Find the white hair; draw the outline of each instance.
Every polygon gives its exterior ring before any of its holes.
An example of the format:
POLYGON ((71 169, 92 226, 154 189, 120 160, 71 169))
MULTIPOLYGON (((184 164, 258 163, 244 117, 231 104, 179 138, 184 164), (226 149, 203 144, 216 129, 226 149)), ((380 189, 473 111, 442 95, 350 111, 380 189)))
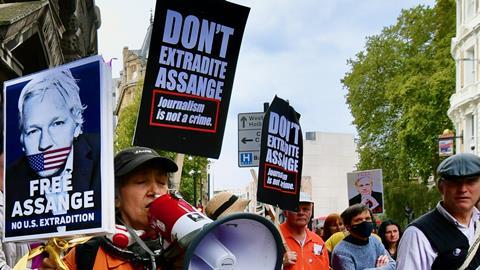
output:
POLYGON ((24 119, 23 118, 23 105, 25 101, 34 96, 39 96, 43 97, 46 93, 46 89, 56 90, 63 98, 71 113, 75 122, 77 123, 81 134, 84 121, 83 116, 83 112, 87 106, 82 104, 79 94, 80 89, 76 80, 68 68, 63 70, 52 70, 48 71, 41 76, 35 77, 24 86, 18 100, 19 124, 21 130, 23 130, 24 119))

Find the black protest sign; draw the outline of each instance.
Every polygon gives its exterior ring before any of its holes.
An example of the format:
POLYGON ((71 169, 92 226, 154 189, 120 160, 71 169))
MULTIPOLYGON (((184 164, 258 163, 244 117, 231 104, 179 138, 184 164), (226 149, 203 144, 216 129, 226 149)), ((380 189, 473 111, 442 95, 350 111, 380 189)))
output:
POLYGON ((299 122, 300 115, 283 99, 275 97, 271 105, 265 115, 262 128, 260 160, 258 181, 257 200, 266 203, 280 207, 282 209, 296 211, 298 208, 299 195, 300 191, 303 151, 303 139, 301 129, 299 122))
POLYGON ((244 29, 250 8, 223 1, 157 0, 153 30, 141 103, 134 139, 134 144, 194 155, 217 158, 220 154, 237 61, 244 29))

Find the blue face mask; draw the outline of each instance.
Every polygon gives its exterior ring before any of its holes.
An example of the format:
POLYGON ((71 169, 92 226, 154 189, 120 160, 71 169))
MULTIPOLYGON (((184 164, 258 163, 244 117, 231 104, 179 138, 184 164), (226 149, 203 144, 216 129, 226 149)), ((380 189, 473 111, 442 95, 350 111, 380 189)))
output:
POLYGON ((373 229, 373 223, 368 221, 362 221, 364 222, 354 225, 352 225, 350 231, 355 233, 355 234, 360 236, 364 238, 368 238, 371 234, 373 229))

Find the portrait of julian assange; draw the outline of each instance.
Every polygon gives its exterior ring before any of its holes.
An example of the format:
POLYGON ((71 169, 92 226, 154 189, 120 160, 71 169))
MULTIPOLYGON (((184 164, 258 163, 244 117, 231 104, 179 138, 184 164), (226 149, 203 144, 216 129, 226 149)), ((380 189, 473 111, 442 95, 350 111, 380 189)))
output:
POLYGON ((348 174, 349 182, 349 206, 359 203, 368 206, 370 210, 374 213, 383 213, 383 186, 381 181, 382 175, 380 170, 372 170, 370 171, 362 171, 348 174), (376 187, 379 190, 375 190, 376 187))
POLYGON ((21 236, 25 234, 46 234, 99 227, 101 223, 100 107, 100 78, 98 62, 91 63, 70 69, 63 67, 40 72, 5 86, 4 91, 6 98, 6 175, 5 179, 6 219, 5 236, 21 236))

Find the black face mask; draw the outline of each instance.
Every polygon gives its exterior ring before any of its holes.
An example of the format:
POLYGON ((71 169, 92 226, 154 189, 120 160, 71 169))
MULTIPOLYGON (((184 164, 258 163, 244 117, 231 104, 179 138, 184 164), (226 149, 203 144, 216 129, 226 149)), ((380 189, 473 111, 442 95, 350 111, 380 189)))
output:
POLYGON ((354 225, 352 225, 350 231, 362 237, 367 238, 371 235, 373 228, 373 223, 368 221, 362 221, 364 222, 354 225))

